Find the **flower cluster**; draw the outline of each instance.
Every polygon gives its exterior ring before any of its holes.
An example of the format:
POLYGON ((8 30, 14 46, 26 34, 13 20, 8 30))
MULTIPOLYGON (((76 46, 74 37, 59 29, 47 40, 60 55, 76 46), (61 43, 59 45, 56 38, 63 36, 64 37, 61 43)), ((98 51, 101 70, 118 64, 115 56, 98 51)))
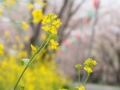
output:
POLYGON ((31 43, 31 49, 34 51, 36 51, 36 49, 31 43))
POLYGON ((81 86, 80 88, 79 86, 79 90, 85 90, 84 87, 85 86, 81 86))
POLYGON ((74 66, 77 67, 75 68, 79 69, 83 66, 79 64, 74 66))
POLYGON ((2 4, 3 9, 6 5, 7 8, 10 8, 10 5, 13 5, 15 2, 15 0, 5 0, 6 3, 4 4, 2 4))
POLYGON ((4 47, 1 43, 0 45, 0 55, 2 55, 3 57, 4 51, 3 53, 4 47))
MULTIPOLYGON (((25 74, 20 81, 19 85, 25 85, 25 90, 37 90, 39 87, 39 90, 53 90, 54 87, 55 90, 59 90, 59 88, 62 88, 66 83, 66 79, 58 73, 60 73, 61 72, 56 72, 56 66, 54 61, 53 60, 48 62, 48 61, 43 62, 42 60, 41 62, 39 58, 39 62, 32 64, 31 63, 31 68, 28 68, 25 74), (38 69, 33 69, 36 68, 38 69)), ((0 66, 0 90, 9 90, 7 86, 6 88, 6 82, 9 86, 13 86, 15 82, 18 78, 20 74, 24 68, 25 67, 18 64, 19 60, 18 61, 15 59, 22 59, 17 55, 15 55, 7 54, 7 58, 6 56, 2 59, 4 60, 0 62, 1 63, 0 66)), ((23 53, 18 54, 23 56, 26 54, 22 52, 23 53)), ((16 90, 19 90, 19 86, 18 89, 16 90)))
POLYGON ((0 17, 2 13, 3 13, 0 9, 0 17))
POLYGON ((52 48, 53 49, 57 49, 57 46, 60 44, 56 42, 52 39, 50 42, 51 42, 52 48))
POLYGON ((86 60, 84 64, 87 66, 91 68, 95 65, 97 65, 97 62, 96 61, 89 58, 89 59, 86 60))
POLYGON ((93 72, 92 71, 93 66, 98 64, 97 63, 96 61, 89 58, 89 59, 86 60, 84 64, 85 64, 85 65, 84 69, 89 73, 93 72))
POLYGON ((51 13, 46 16, 44 16, 42 23, 42 24, 46 24, 47 25, 41 28, 43 29, 48 32, 48 31, 52 33, 53 34, 57 34, 57 29, 55 28, 58 28, 62 23, 61 24, 60 19, 55 20, 57 17, 58 16, 53 13, 51 13))
MULTIPOLYGON (((51 36, 54 36, 55 34, 57 34, 57 28, 59 28, 60 25, 62 25, 62 23, 60 22, 60 19, 57 19, 57 15, 55 15, 54 13, 50 13, 50 14, 48 14, 48 15, 43 17, 43 20, 42 23, 43 25, 45 24, 46 26, 43 26, 42 29, 44 29, 48 34, 50 34, 51 36), (57 19, 57 20, 56 19, 57 19)), ((57 46, 60 44, 54 41, 54 39, 51 39, 50 43, 51 42, 52 45, 52 49, 57 49, 57 46)))
POLYGON ((42 10, 34 10, 32 13, 33 17, 33 21, 34 23, 38 23, 42 20, 43 16, 42 10))
POLYGON ((91 71, 93 70, 89 67, 85 66, 84 69, 89 73, 93 72, 91 71))
POLYGON ((22 21, 23 27, 22 27, 25 31, 28 27, 27 23, 23 21, 23 23, 22 21))
POLYGON ((33 4, 30 4, 28 7, 29 10, 32 10, 33 8, 33 4))

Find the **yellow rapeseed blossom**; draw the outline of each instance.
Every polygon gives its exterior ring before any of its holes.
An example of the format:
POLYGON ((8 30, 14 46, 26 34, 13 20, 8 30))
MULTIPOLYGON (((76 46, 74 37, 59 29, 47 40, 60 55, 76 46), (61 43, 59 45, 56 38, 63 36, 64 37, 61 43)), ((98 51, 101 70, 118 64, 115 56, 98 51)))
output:
POLYGON ((41 39, 44 40, 46 38, 46 34, 45 33, 41 35, 41 39))
POLYGON ((4 8, 6 6, 3 4, 1 4, 2 8, 4 8))
POLYGON ((89 67, 85 66, 84 69, 89 73, 93 72, 91 71, 93 70, 89 67))
POLYGON ((6 4, 6 7, 9 8, 10 8, 10 4, 6 4))
POLYGON ((74 66, 78 69, 79 69, 83 66, 79 64, 78 64, 74 66))
POLYGON ((38 23, 42 20, 43 16, 42 10, 34 10, 32 13, 33 17, 33 21, 34 23, 38 23))
POLYGON ((15 0, 6 0, 4 1, 10 4, 14 4, 15 2, 15 0))
POLYGON ((57 31, 55 27, 53 26, 47 25, 41 28, 45 30, 45 31, 49 31, 53 34, 57 34, 57 31))
POLYGON ((15 38, 16 41, 19 41, 20 39, 21 38, 17 35, 15 38))
POLYGON ((33 4, 30 4, 28 7, 29 10, 32 10, 33 8, 33 4))
POLYGON ((49 31, 51 27, 50 25, 47 25, 41 28, 45 30, 45 31, 49 31))
POLYGON ((15 0, 13 0, 9 1, 10 4, 14 4, 15 2, 15 0))
POLYGON ((46 26, 43 26, 42 29, 43 29, 47 32, 51 32, 53 34, 57 34, 57 31, 56 26, 58 28, 62 23, 61 24, 60 19, 55 20, 57 17, 58 16, 53 13, 51 13, 46 16, 44 16, 42 23, 42 24, 46 24, 46 26))
POLYGON ((49 59, 50 55, 49 57, 49 54, 45 54, 45 59, 49 59))
POLYGON ((53 26, 51 26, 50 32, 53 34, 57 34, 57 31, 55 27, 53 26))
POLYGON ((51 55, 51 58, 55 58, 55 54, 53 52, 51 55))
POLYGON ((41 1, 40 0, 36 3, 41 4, 41 1))
POLYGON ((24 44, 19 44, 19 48, 22 49, 24 49, 25 45, 24 47, 24 44))
POLYGON ((60 44, 56 42, 52 39, 50 42, 51 42, 52 48, 53 49, 57 49, 57 46, 60 44))
POLYGON ((28 27, 27 23, 23 21, 22 23, 23 27, 22 27, 25 31, 28 27))
POLYGON ((34 51, 36 51, 36 49, 31 43, 31 49, 34 51))
POLYGON ((9 31, 5 31, 4 35, 6 36, 4 37, 8 37, 10 34, 10 32, 9 31))
POLYGON ((29 41, 29 37, 27 36, 25 36, 24 39, 25 42, 28 42, 29 41))
POLYGON ((0 50, 3 50, 4 48, 4 47, 1 43, 0 45, 0 50))
POLYGON ((80 86, 78 90, 85 90, 83 85, 82 87, 81 85, 81 88, 80 86))
POLYGON ((0 9, 0 17, 2 13, 3 13, 0 9))
POLYGON ((51 47, 53 46, 49 45, 48 44, 47 49, 49 51, 53 49, 51 47))
POLYGON ((94 65, 97 65, 97 62, 96 61, 89 58, 85 61, 84 65, 85 64, 87 67, 88 65, 91 69, 94 65))
POLYGON ((68 90, 66 89, 58 89, 61 90, 68 90))
POLYGON ((42 7, 45 7, 46 5, 45 1, 44 3, 43 1, 42 7))
POLYGON ((44 16, 42 23, 43 24, 51 23, 52 22, 55 17, 56 19, 56 15, 53 13, 51 13, 46 16, 44 16))
POLYGON ((60 19, 58 19, 51 24, 55 25, 57 28, 61 25, 63 24, 60 22, 60 19))
POLYGON ((15 50, 17 49, 17 45, 15 44, 11 47, 15 50))

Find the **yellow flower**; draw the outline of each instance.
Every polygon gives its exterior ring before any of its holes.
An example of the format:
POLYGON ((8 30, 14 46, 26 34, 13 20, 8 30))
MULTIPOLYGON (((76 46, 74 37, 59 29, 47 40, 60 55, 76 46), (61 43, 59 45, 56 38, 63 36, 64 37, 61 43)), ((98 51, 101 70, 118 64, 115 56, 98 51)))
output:
POLYGON ((22 22, 23 26, 22 28, 25 30, 29 27, 28 26, 26 22, 22 22))
POLYGON ((36 3, 41 4, 41 1, 40 0, 36 3))
POLYGON ((42 6, 45 7, 46 5, 46 3, 43 3, 42 6))
POLYGON ((57 34, 57 31, 55 27, 53 26, 52 25, 50 32, 53 34, 57 34))
POLYGON ((28 7, 29 10, 32 10, 33 8, 33 4, 30 4, 28 7))
POLYGON ((1 4, 2 8, 4 8, 6 6, 3 4, 1 4))
POLYGON ((60 19, 58 19, 51 24, 55 25, 57 28, 61 25, 63 24, 60 22, 60 19))
POLYGON ((25 42, 28 42, 29 41, 29 37, 27 36, 25 36, 24 39, 25 42))
POLYGON ((21 49, 24 49, 24 44, 19 44, 19 48, 21 49))
POLYGON ((15 2, 15 0, 5 0, 5 2, 7 2, 11 4, 14 4, 15 2))
POLYGON ((50 55, 49 57, 49 54, 45 54, 45 59, 49 59, 50 55))
POLYGON ((4 35, 6 36, 4 37, 8 37, 10 34, 10 32, 9 31, 5 31, 4 35))
POLYGON ((46 24, 47 25, 41 28, 43 29, 48 32, 48 31, 52 33, 53 34, 57 34, 57 31, 56 26, 58 28, 62 23, 61 24, 60 19, 55 20, 57 17, 58 16, 53 13, 52 13, 48 14, 48 15, 43 17, 43 19, 42 24, 46 24))
POLYGON ((84 69, 89 73, 93 72, 92 71, 90 67, 85 66, 84 69))
POLYGON ((46 37, 46 34, 44 34, 46 33, 42 34, 41 38, 42 38, 43 41, 46 37))
POLYGON ((6 4, 7 8, 10 8, 10 5, 8 4, 6 4))
POLYGON ((3 50, 4 48, 4 47, 1 43, 0 45, 0 50, 3 50))
POLYGON ((0 17, 2 13, 3 13, 0 9, 0 17))
POLYGON ((51 55, 51 58, 54 58, 55 56, 55 54, 53 52, 51 55))
POLYGON ((42 20, 43 16, 42 10, 34 10, 32 13, 34 19, 33 20, 34 23, 38 23, 42 20))
POLYGON ((45 31, 49 31, 51 27, 50 25, 47 25, 41 28, 45 30, 45 31))
POLYGON ((93 65, 97 65, 98 64, 95 60, 91 61, 93 62, 93 65))
POLYGON ((34 51, 36 51, 36 49, 31 43, 31 49, 34 51))
POLYGON ((53 13, 51 13, 46 16, 44 16, 42 23, 42 24, 46 24, 52 22, 52 21, 54 18, 55 14, 53 13))
POLYGON ((15 38, 16 41, 19 41, 20 39, 21 38, 17 35, 15 38))
POLYGON ((14 4, 15 2, 15 0, 13 0, 9 1, 10 4, 14 4))
POLYGON ((47 49, 49 51, 53 49, 51 47, 53 46, 49 45, 48 44, 47 49))
POLYGON ((87 67, 88 65, 91 69, 94 65, 97 65, 97 62, 96 61, 89 58, 85 61, 84 65, 85 64, 87 67))
POLYGON ((52 45, 52 49, 57 49, 57 46, 60 44, 56 42, 52 39, 51 41, 50 41, 52 45))
POLYGON ((55 26, 45 25, 47 26, 42 27, 42 29, 46 30, 44 31, 49 31, 53 34, 57 34, 57 30, 56 30, 55 26))
POLYGON ((15 50, 17 49, 17 45, 15 44, 11 47, 15 50))
POLYGON ((85 90, 83 85, 82 87, 81 85, 81 88, 80 86, 78 90, 85 90))

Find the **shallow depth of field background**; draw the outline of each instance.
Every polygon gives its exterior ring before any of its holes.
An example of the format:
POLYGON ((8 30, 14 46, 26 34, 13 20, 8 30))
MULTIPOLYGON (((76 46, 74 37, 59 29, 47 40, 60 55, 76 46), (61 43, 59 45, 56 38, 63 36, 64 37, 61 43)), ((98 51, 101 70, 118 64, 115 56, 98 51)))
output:
MULTIPOLYGON (((31 65, 24 74, 17 88, 21 86, 25 86, 25 90, 58 90, 62 88, 68 89, 74 86, 77 86, 78 79, 78 75, 77 70, 75 67, 76 64, 80 64, 84 67, 85 60, 89 57, 98 62, 97 66, 93 67, 93 72, 90 76, 88 82, 86 86, 86 90, 108 90, 108 88, 112 90, 120 90, 120 0, 99 0, 100 4, 96 15, 96 9, 94 6, 94 0, 43 0, 46 2, 46 6, 42 7, 42 5, 35 2, 33 10, 39 9, 43 9, 43 14, 46 15, 50 13, 55 13, 58 17, 61 20, 62 24, 58 30, 58 37, 57 41, 59 42, 59 49, 55 50, 51 50, 51 46, 49 43, 47 46, 31 65), (90 40, 92 33, 93 28, 94 29, 93 42, 90 40), (95 19, 97 21, 94 23, 95 19), (91 50, 90 47, 90 43, 91 45, 91 50)), ((42 25, 41 23, 37 24, 31 23, 32 17, 31 12, 28 8, 29 2, 31 0, 22 0, 20 1, 16 0, 15 4, 10 5, 10 7, 2 7, 2 4, 5 4, 4 0, 0 0, 0 9, 4 13, 0 16, 0 90, 9 90, 6 85, 13 87, 25 66, 26 65, 22 66, 20 63, 22 58, 29 58, 35 52, 31 52, 30 44, 33 44, 37 48, 39 47, 45 38, 46 35, 44 30, 41 29, 42 25), (28 22, 29 27, 26 31, 22 29, 22 21, 28 22), (4 45, 4 48, 1 46, 4 45)), ((85 72, 82 67, 80 74, 82 80, 84 80, 83 76, 85 76, 85 72)))

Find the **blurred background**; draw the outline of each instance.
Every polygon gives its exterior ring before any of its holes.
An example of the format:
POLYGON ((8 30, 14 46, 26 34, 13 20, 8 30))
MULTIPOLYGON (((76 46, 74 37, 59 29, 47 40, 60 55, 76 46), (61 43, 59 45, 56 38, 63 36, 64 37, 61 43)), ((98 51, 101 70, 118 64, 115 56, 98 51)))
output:
MULTIPOLYGON (((37 49, 41 45, 46 36, 45 31, 41 29, 42 25, 40 21, 38 24, 31 22, 33 20, 32 11, 42 9, 44 15, 51 13, 55 13, 63 24, 58 28, 58 37, 57 42, 59 42, 59 49, 55 50, 51 50, 51 46, 49 43, 47 46, 31 65, 26 71, 21 80, 17 88, 19 90, 20 86, 25 86, 25 90, 58 90, 64 88, 68 89, 72 87, 77 87, 78 79, 78 72, 74 65, 79 64, 83 66, 86 59, 91 58, 97 61, 98 65, 93 67, 93 73, 91 73, 90 77, 86 86, 86 90, 120 90, 120 22, 119 24, 120 16, 120 0, 0 0, 0 10, 3 12, 0 16, 0 90, 9 90, 6 85, 12 86, 13 88, 15 84, 25 66, 26 65, 22 66, 20 63, 22 58, 30 58, 33 53, 30 46, 32 43, 37 49), (26 21, 29 26, 28 30, 23 30, 22 25, 22 21, 26 21), (28 8, 30 4, 33 4, 33 10, 28 8)), ((86 77, 86 74, 82 66, 80 72, 81 80, 84 81, 86 77)))

